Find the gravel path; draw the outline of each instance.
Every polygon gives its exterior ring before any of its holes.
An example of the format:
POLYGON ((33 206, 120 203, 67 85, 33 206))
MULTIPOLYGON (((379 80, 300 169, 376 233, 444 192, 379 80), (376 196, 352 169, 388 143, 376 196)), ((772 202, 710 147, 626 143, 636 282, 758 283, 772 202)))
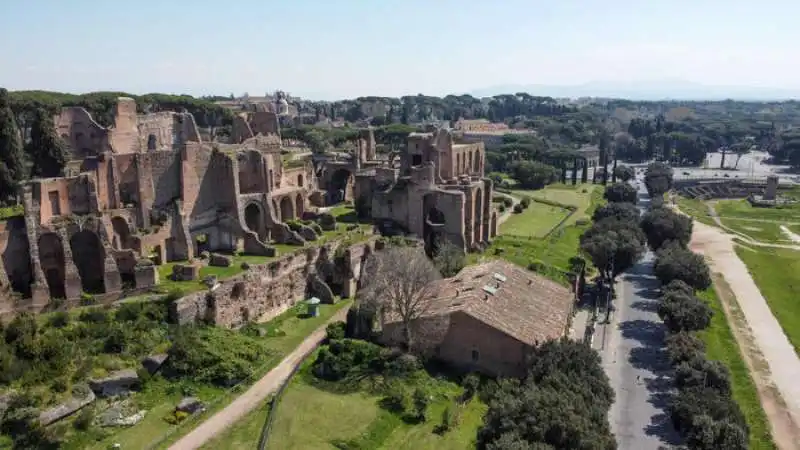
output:
POLYGON ((257 407, 271 394, 276 391, 289 376, 294 368, 298 364, 319 345, 325 337, 327 323, 335 321, 342 321, 346 319, 348 308, 344 308, 339 311, 325 324, 321 326, 309 336, 291 353, 274 368, 226 407, 212 416, 171 446, 169 450, 186 450, 199 448, 216 435, 224 431, 248 413, 257 407))
POLYGON ((761 351, 768 365, 772 381, 786 403, 787 413, 795 424, 800 426, 800 385, 797 381, 800 376, 800 360, 751 276, 746 266, 735 253, 731 236, 718 228, 706 225, 695 221, 691 245, 693 250, 703 254, 709 259, 712 271, 721 273, 736 297, 754 338, 754 343, 761 351))

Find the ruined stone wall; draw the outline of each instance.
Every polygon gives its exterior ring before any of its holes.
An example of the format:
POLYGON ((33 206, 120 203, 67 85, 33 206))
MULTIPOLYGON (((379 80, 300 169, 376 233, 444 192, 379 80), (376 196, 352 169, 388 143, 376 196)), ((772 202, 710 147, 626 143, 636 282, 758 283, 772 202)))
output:
POLYGON ((196 217, 210 210, 226 211, 230 213, 236 213, 237 186, 234 182, 234 173, 233 162, 229 156, 221 152, 211 150, 203 146, 192 146, 193 150, 186 153, 187 160, 182 165, 183 169, 184 185, 183 191, 184 209, 192 217, 196 217))
POLYGON ((146 158, 150 173, 149 177, 152 181, 152 207, 156 208, 161 207, 181 198, 181 166, 178 152, 168 151, 170 152, 157 152, 141 155, 144 160, 146 158))
POLYGON ((119 201, 121 207, 130 204, 138 204, 140 200, 137 167, 135 163, 133 154, 125 155, 114 155, 114 162, 118 174, 117 179, 119 194, 119 201))
POLYGON ((95 122, 87 110, 80 107, 68 107, 62 109, 59 115, 55 117, 54 121, 59 135, 67 142, 72 151, 72 159, 81 159, 87 156, 100 154, 100 153, 111 150, 109 131, 95 122))
POLYGON ((138 122, 135 99, 122 97, 118 99, 115 112, 115 122, 114 126, 110 131, 110 144, 116 154, 136 153, 140 151, 139 140, 138 122))
POLYGON ((176 142, 174 126, 174 119, 175 113, 171 112, 161 112, 138 116, 137 121, 137 125, 138 140, 137 145, 140 151, 168 151, 173 149, 176 142))
POLYGON ((248 139, 252 138, 254 134, 248 122, 245 114, 236 114, 233 119, 231 133, 231 143, 236 144, 241 143, 248 139))
MULTIPOLYGON (((32 274, 30 264, 30 247, 28 241, 28 237, 24 218, 20 217, 15 217, 5 221, 0 222, 0 272, 5 273, 5 278, 14 290, 25 293, 29 290, 29 286, 32 281, 32 274)), ((0 289, 7 287, 0 281, 0 289)))
POLYGON ((269 263, 252 267, 243 274, 224 281, 212 291, 199 292, 182 298, 174 303, 171 308, 173 319, 182 324, 188 324, 204 320, 219 326, 230 327, 238 327, 254 320, 268 320, 284 312, 300 301, 310 296, 308 291, 309 277, 313 274, 320 274, 323 265, 332 265, 337 253, 344 254, 346 270, 337 271, 338 277, 335 281, 343 285, 343 293, 350 295, 355 294, 354 282, 360 275, 361 260, 375 248, 377 236, 368 241, 350 246, 347 251, 337 252, 338 243, 330 243, 320 248, 312 247, 302 249, 269 263))

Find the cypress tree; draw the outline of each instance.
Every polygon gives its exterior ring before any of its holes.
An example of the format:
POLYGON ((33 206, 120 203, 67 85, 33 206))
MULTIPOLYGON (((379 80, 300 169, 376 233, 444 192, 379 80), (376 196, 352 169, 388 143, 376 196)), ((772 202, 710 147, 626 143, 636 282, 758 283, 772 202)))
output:
POLYGON ((25 178, 25 164, 21 137, 10 104, 8 93, 6 89, 0 88, 0 203, 6 203, 15 198, 17 185, 25 178))
POLYGON ((57 133, 51 115, 43 108, 38 108, 35 112, 31 128, 31 140, 26 146, 26 151, 33 163, 31 171, 31 176, 46 178, 60 176, 67 161, 67 151, 66 144, 57 133))

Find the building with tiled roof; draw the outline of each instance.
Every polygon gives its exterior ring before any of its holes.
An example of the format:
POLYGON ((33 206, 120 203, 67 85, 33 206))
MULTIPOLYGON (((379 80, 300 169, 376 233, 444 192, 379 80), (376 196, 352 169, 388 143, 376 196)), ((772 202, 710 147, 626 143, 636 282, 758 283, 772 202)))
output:
MULTIPOLYGON (((574 295, 570 290, 540 275, 503 260, 493 260, 488 262, 466 267, 456 276, 436 281, 430 289, 423 319, 432 322, 437 318, 448 327, 439 338, 436 354, 440 359, 468 370, 475 370, 494 375, 520 375, 524 373, 528 354, 538 344, 548 340, 561 338, 567 334, 574 304, 574 295)), ((401 324, 394 319, 384 317, 383 334, 386 341, 397 343, 401 324)))

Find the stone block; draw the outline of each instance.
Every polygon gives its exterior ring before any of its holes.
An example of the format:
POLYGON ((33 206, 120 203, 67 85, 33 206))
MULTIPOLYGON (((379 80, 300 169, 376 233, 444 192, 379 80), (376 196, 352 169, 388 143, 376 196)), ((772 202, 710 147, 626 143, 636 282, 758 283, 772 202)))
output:
POLYGON ((152 264, 140 265, 139 264, 134 268, 135 286, 138 288, 154 286, 158 284, 158 272, 155 266, 152 264))
POLYGON ((39 418, 41 425, 46 426, 56 422, 68 416, 73 414, 84 407, 95 401, 96 397, 94 393, 90 389, 87 394, 81 398, 75 397, 63 403, 48 409, 41 412, 39 418))
POLYGON ((233 264, 233 259, 231 256, 212 253, 209 259, 209 265, 217 267, 231 267, 233 264))
POLYGON ((146 357, 142 359, 141 363, 144 368, 151 374, 156 373, 161 367, 169 356, 166 354, 154 354, 146 357))
POLYGON ((320 299, 321 303, 330 304, 335 303, 336 299, 329 285, 315 272, 309 275, 309 294, 320 299))
POLYGON ((107 397, 123 395, 127 395, 133 389, 137 388, 140 384, 140 380, 136 371, 132 369, 126 369, 114 372, 107 377, 100 379, 89 379, 89 386, 94 393, 102 397, 107 397))
POLYGON ((199 280, 200 266, 196 264, 175 264, 173 267, 172 275, 171 277, 173 281, 190 281, 199 280))
POLYGON ((194 414, 205 410, 205 405, 198 399, 194 397, 184 397, 176 407, 176 411, 183 412, 190 414, 194 414))
POLYGON ((303 225, 300 229, 299 232, 302 237, 307 241, 315 241, 319 238, 317 234, 311 227, 303 225))

